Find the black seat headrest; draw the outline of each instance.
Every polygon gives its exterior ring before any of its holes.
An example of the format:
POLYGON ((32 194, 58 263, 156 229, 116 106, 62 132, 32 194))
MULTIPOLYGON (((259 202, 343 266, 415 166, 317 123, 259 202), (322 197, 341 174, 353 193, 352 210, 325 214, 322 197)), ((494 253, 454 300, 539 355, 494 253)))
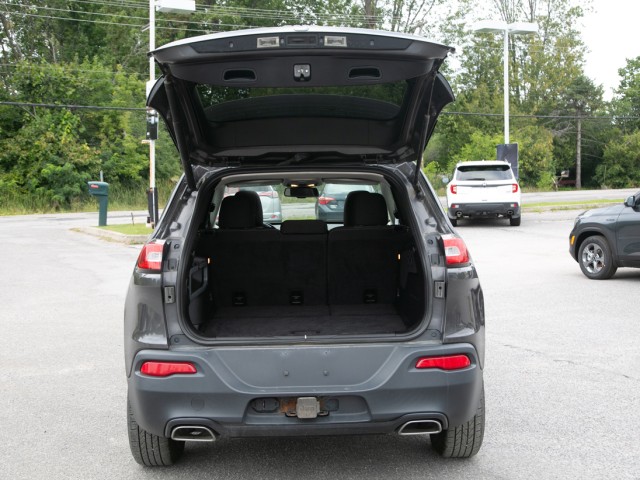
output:
POLYGON ((326 234, 328 230, 326 223, 320 220, 286 220, 281 224, 280 231, 283 234, 326 234))
POLYGON ((222 200, 219 216, 219 226, 223 229, 240 229, 253 228, 262 226, 262 208, 259 196, 255 191, 245 191, 241 190, 232 196, 226 197, 222 200))
POLYGON ((346 197, 344 211, 344 226, 382 226, 388 224, 388 216, 386 204, 384 197, 380 194, 366 191, 352 191, 346 197))

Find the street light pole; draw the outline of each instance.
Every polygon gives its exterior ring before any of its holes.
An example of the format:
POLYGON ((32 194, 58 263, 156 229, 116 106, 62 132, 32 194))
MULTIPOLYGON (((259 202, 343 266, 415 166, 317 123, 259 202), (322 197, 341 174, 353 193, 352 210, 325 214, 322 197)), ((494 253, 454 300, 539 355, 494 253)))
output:
MULTIPOLYGON (((158 204, 156 184, 156 155, 155 146, 157 135, 157 123, 158 119, 157 114, 153 109, 148 108, 147 111, 149 154, 149 191, 148 195, 149 215, 149 222, 154 229, 158 219, 158 204)), ((193 13, 196 9, 195 0, 149 0, 149 52, 155 50, 155 16, 156 10, 160 12, 175 13, 193 13)), ((155 62, 153 57, 149 55, 149 80, 146 87, 146 93, 148 97, 156 81, 155 74, 155 62)))
POLYGON ((517 22, 509 24, 503 21, 482 20, 476 23, 472 28, 473 32, 484 33, 503 33, 504 38, 503 49, 504 90, 503 94, 504 98, 504 141, 506 146, 510 143, 509 120, 509 70, 508 66, 509 44, 509 33, 514 34, 534 34, 538 32, 538 25, 533 23, 517 22))
MULTIPOLYGON (((150 159, 149 176, 149 210, 150 224, 154 229, 158 219, 156 181, 155 138, 151 137, 149 140, 149 155, 150 159)), ((155 50, 155 0, 150 0, 149 5, 149 52, 155 50)), ((147 97, 155 80, 155 62, 153 57, 149 55, 149 81, 147 91, 147 97)), ((147 113, 152 119, 155 115, 155 112, 149 108, 147 113)))
POLYGON ((510 143, 509 128, 509 81, 508 58, 509 49, 508 34, 508 29, 504 29, 504 36, 503 61, 504 79, 503 98, 504 104, 504 142, 506 146, 510 143))

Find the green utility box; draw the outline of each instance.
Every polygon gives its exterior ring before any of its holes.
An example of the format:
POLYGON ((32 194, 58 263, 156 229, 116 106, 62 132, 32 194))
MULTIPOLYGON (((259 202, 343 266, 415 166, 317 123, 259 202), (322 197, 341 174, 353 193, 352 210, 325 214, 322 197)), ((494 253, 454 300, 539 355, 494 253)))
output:
POLYGON ((88 182, 89 188, 89 193, 97 198, 99 202, 99 226, 106 226, 107 224, 108 195, 109 184, 105 182, 96 181, 88 182))

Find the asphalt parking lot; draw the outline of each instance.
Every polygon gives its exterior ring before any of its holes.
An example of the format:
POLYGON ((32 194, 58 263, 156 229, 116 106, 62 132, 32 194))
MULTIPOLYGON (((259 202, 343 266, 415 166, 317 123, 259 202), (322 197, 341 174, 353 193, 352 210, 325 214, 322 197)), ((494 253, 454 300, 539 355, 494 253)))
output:
POLYGON ((69 229, 95 223, 95 214, 0 217, 0 239, 3 245, 3 272, 0 278, 1 325, 5 340, 0 351, 0 424, 3 438, 0 453, 0 479, 204 478, 237 479, 328 478, 477 478, 561 478, 602 479, 639 478, 640 414, 640 358, 637 310, 634 306, 640 288, 640 269, 622 269, 609 281, 589 281, 568 254, 568 235, 577 211, 525 213, 521 227, 509 227, 507 221, 460 222, 458 230, 468 244, 478 269, 485 294, 487 321, 487 360, 485 373, 487 412, 485 443, 478 456, 466 461, 444 461, 430 451, 427 438, 390 436, 222 440, 214 444, 188 445, 181 463, 169 469, 143 469, 132 460, 127 442, 125 409, 126 385, 123 362, 122 315, 126 289, 139 247, 104 241, 69 229))

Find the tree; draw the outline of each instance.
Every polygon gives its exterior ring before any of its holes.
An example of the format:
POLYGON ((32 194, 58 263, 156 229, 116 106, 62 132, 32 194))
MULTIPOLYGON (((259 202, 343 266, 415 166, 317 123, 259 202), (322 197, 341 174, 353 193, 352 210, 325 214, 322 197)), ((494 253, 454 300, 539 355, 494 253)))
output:
MULTIPOLYGON (((568 86, 564 92, 559 102, 559 110, 566 109, 566 115, 571 115, 575 116, 576 133, 575 142, 575 172, 576 188, 582 188, 582 133, 583 119, 585 116, 595 114, 603 105, 603 90, 601 86, 597 86, 588 78, 584 75, 578 75, 568 86)), ((557 137, 561 137, 573 128, 568 128, 557 133, 557 137)), ((568 124, 573 126, 573 120, 568 124)))
POLYGON ((633 59, 627 59, 626 66, 618 70, 620 77, 620 81, 613 103, 613 110, 616 116, 621 117, 634 117, 632 118, 619 118, 616 123, 622 128, 627 131, 635 130, 640 128, 640 56, 633 59))
POLYGON ((640 183, 640 131, 637 130, 633 133, 625 135, 619 140, 610 142, 606 147, 604 153, 604 162, 597 169, 597 177, 601 184, 608 188, 627 188, 631 186, 637 187, 640 183))

